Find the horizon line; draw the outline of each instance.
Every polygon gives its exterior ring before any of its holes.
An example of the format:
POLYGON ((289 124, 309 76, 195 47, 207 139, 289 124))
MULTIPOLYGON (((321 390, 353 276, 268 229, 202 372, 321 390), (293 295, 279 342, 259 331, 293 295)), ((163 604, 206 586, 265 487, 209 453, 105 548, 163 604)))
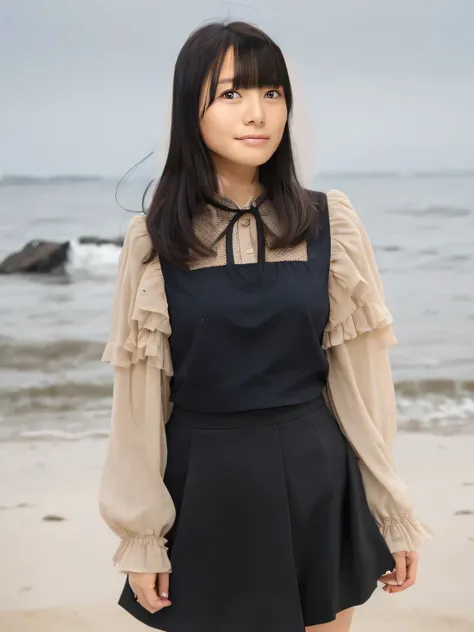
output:
MULTIPOLYGON (((468 176, 474 176, 474 168, 447 168, 445 169, 391 169, 373 170, 369 169, 363 170, 337 170, 329 169, 316 172, 314 177, 386 177, 407 178, 421 176, 445 176, 449 175, 468 176)), ((39 182, 43 181, 60 180, 102 181, 120 180, 124 175, 104 174, 84 174, 70 172, 72 173, 55 173, 47 175, 37 175, 29 173, 7 173, 0 176, 0 184, 11 181, 32 181, 39 182)), ((136 176, 134 180, 145 180, 149 181, 149 178, 142 176, 136 176)))

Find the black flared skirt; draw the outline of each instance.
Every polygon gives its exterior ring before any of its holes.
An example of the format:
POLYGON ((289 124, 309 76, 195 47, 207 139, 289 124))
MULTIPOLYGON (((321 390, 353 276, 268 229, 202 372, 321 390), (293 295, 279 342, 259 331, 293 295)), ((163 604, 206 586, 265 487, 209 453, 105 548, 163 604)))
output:
POLYGON ((145 624, 169 632, 304 632, 304 627, 333 621, 338 612, 366 601, 377 587, 377 578, 394 567, 394 560, 368 507, 356 456, 322 397, 315 401, 282 408, 227 414, 202 414, 175 407, 166 428, 168 454, 165 481, 177 509, 176 521, 167 536, 171 566, 169 595, 172 605, 152 614, 136 602, 127 579, 119 601, 122 607, 145 624))

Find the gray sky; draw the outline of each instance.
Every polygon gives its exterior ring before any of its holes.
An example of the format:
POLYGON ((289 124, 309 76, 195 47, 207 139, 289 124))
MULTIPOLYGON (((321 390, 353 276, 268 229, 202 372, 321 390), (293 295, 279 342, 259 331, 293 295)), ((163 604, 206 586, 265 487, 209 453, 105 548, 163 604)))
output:
POLYGON ((470 0, 313 0, 244 0, 244 4, 202 0, 82 0, 73 3, 62 0, 0 0, 0 76, 1 82, 0 173, 29 173, 33 174, 74 173, 121 174, 154 147, 163 148, 174 61, 188 34, 203 21, 229 16, 254 22, 276 40, 296 74, 295 82, 299 131, 309 129, 316 170, 450 169, 474 169, 474 2, 470 0))

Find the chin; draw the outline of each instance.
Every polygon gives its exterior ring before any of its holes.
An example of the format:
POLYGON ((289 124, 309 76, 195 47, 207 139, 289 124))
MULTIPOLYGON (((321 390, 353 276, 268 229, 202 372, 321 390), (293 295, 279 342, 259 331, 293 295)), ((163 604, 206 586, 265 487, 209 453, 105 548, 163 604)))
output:
POLYGON ((268 154, 268 152, 261 152, 263 153, 256 152, 252 152, 252 155, 242 156, 237 156, 231 159, 232 161, 239 165, 253 167, 257 167, 266 163, 270 159, 272 154, 268 154))

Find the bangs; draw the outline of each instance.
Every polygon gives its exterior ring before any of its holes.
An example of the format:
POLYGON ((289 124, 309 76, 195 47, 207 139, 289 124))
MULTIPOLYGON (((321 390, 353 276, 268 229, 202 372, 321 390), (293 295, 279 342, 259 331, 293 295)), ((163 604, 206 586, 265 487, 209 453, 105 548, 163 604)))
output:
POLYGON ((247 37, 237 36, 230 32, 228 40, 223 43, 215 60, 210 67, 210 77, 209 90, 206 109, 212 104, 216 97, 218 83, 224 60, 228 50, 232 47, 234 58, 234 72, 233 85, 229 84, 229 90, 275 87, 282 86, 286 97, 288 110, 291 106, 291 90, 288 72, 284 58, 278 46, 268 39, 252 36, 247 37))

